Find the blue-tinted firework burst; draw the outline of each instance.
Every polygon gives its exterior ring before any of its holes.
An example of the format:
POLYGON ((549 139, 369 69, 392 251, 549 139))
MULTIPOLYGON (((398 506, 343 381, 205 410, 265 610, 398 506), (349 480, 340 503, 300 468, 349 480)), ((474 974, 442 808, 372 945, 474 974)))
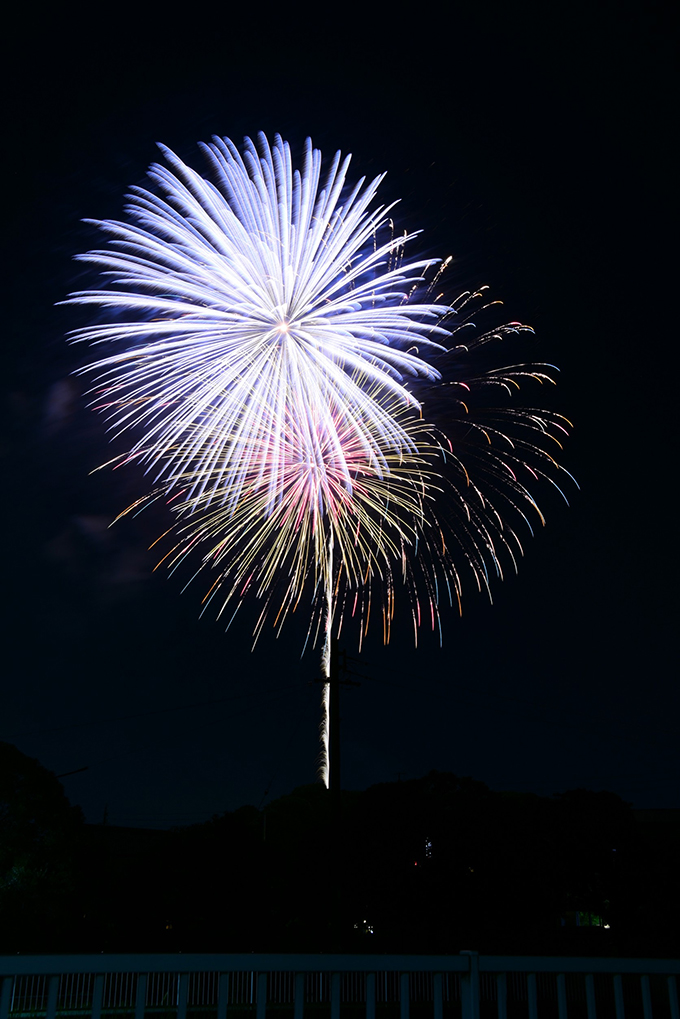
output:
POLYGON ((398 577, 410 588, 415 629, 425 616, 436 626, 440 601, 460 602, 459 564, 468 564, 481 588, 500 572, 504 549, 514 560, 521 547, 512 519, 541 514, 527 485, 559 471, 552 452, 564 419, 543 411, 506 409, 474 417, 464 393, 492 384, 514 393, 523 377, 552 381, 547 367, 519 366, 465 377, 465 357, 471 346, 525 328, 513 323, 472 336, 467 312, 479 295, 464 295, 450 306, 439 304, 422 282, 433 261, 406 261, 403 249, 415 235, 393 236, 389 207, 373 207, 381 177, 347 186, 348 159, 338 153, 324 173, 320 153, 307 141, 301 170, 294 169, 288 144, 277 136, 272 147, 261 134, 256 145, 246 138, 242 155, 227 138, 203 146, 211 172, 204 178, 163 147, 166 166, 151 166, 152 190, 133 189, 125 221, 91 221, 109 237, 108 247, 82 255, 108 278, 107 288, 73 293, 69 301, 112 310, 107 320, 75 331, 71 339, 110 346, 113 351, 82 370, 96 373, 94 405, 107 413, 115 435, 131 434, 128 458, 145 464, 153 486, 135 505, 167 497, 176 516, 175 541, 166 559, 174 567, 188 558, 214 574, 207 601, 236 608, 251 591, 264 602, 257 633, 271 608, 279 624, 309 590, 313 606, 311 632, 329 634, 349 616, 360 616, 362 634, 369 624, 372 589, 382 590, 384 639, 388 639, 398 577), (453 429, 429 429, 422 418, 444 398, 453 429))

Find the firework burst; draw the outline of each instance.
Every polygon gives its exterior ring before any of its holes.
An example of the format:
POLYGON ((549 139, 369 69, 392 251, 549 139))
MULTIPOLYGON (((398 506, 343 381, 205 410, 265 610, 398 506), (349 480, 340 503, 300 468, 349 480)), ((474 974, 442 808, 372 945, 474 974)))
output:
MULTIPOLYGON (((409 582, 412 561, 419 559, 435 523, 433 504, 438 479, 432 467, 440 451, 421 420, 392 405, 393 399, 381 402, 409 442, 401 452, 383 449, 378 462, 347 423, 336 423, 324 440, 319 426, 317 459, 310 461, 304 427, 293 417, 285 422, 276 462, 278 486, 272 494, 264 465, 269 449, 266 437, 250 473, 241 476, 242 494, 235 508, 215 497, 224 477, 220 462, 214 465, 216 480, 209 477, 203 495, 194 495, 196 476, 191 472, 177 479, 170 505, 177 522, 170 532, 176 540, 162 560, 174 571, 186 561, 198 563, 198 571, 213 571, 213 582, 204 600, 206 606, 217 604, 219 617, 231 606, 230 620, 250 591, 263 603, 255 633, 256 640, 273 605, 274 623, 281 627, 289 611, 294 611, 307 588, 313 593, 309 632, 315 635, 335 611, 339 628, 345 613, 362 618, 362 634, 368 625, 372 591, 381 591, 385 641, 389 636, 394 604, 395 572, 409 582), (340 439, 344 460, 338 465, 334 444, 340 439), (348 470, 352 486, 345 482, 348 470)), ((169 499, 167 482, 124 512, 135 511, 155 498, 169 499)))
POLYGON ((522 552, 517 522, 531 529, 531 517, 543 521, 530 486, 560 474, 555 457, 566 422, 550 412, 473 403, 490 388, 512 396, 525 378, 552 383, 551 366, 521 365, 474 373, 468 365, 471 350, 527 328, 512 322, 490 331, 475 331, 471 314, 489 306, 482 292, 463 295, 449 307, 431 298, 445 262, 429 288, 423 284, 433 260, 407 261, 404 250, 416 234, 393 235, 389 207, 374 205, 381 178, 347 185, 348 158, 337 154, 323 174, 320 152, 306 141, 301 170, 294 169, 289 146, 278 135, 271 146, 262 134, 256 145, 246 138, 242 153, 226 138, 202 146, 210 168, 202 177, 162 146, 166 165, 151 166, 152 190, 136 188, 130 193, 126 221, 90 221, 109 237, 108 247, 81 256, 108 280, 107 288, 73 293, 68 302, 105 309, 104 319, 70 334, 73 341, 107 346, 111 351, 81 370, 95 375, 92 404, 107 415, 114 436, 130 436, 129 450, 119 460, 141 462, 151 477, 151 489, 126 513, 163 498, 175 514, 170 550, 163 559, 173 569, 187 561, 213 576, 205 602, 229 619, 250 594, 263 603, 254 638, 270 616, 277 626, 310 594, 310 638, 324 640, 324 675, 329 676, 330 641, 348 616, 360 618, 360 638, 367 632, 374 592, 380 590, 384 638, 389 640, 397 580, 410 591, 415 634, 426 617, 436 629, 442 601, 460 605, 460 564, 471 570, 481 590, 522 552), (424 424, 423 409, 437 418, 437 430, 424 424))
POLYGON ((126 211, 131 222, 91 221, 111 238, 110 248, 79 256, 102 270, 119 289, 91 290, 71 295, 71 301, 121 311, 129 318, 74 331, 71 340, 118 345, 118 350, 83 370, 97 370, 98 407, 106 411, 116 435, 130 431, 135 437, 128 454, 170 483, 191 473, 195 479, 188 497, 216 496, 234 510, 253 471, 268 486, 271 510, 281 489, 286 423, 295 418, 307 460, 332 465, 349 491, 352 483, 341 436, 359 444, 379 472, 387 455, 413 448, 407 431, 383 408, 382 393, 391 394, 403 407, 420 408, 403 381, 408 376, 436 379, 437 373, 414 349, 436 350, 448 332, 439 326, 442 306, 406 300, 431 261, 402 263, 403 248, 414 234, 373 244, 392 207, 371 209, 381 176, 367 185, 363 179, 344 196, 348 158, 335 157, 322 182, 320 153, 307 141, 301 173, 293 170, 289 146, 277 137, 272 149, 261 134, 258 149, 246 138, 243 157, 226 138, 204 146, 215 183, 198 175, 166 148, 161 149, 172 170, 155 164, 148 173, 160 194, 134 188, 126 211))

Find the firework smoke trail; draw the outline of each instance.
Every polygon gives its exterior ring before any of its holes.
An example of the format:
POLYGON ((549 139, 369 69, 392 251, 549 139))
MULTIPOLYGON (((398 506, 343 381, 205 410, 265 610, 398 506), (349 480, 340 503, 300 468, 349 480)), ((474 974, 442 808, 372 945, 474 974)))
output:
POLYGON ((327 556, 328 568, 324 595, 325 609, 325 631, 322 658, 322 672, 324 680, 322 691, 322 716, 320 724, 320 741, 321 747, 318 774, 324 784, 328 789, 330 778, 330 760, 329 751, 330 729, 330 689, 333 619, 333 535, 331 531, 328 540, 328 551, 327 556))
POLYGON ((330 735, 329 731, 330 719, 330 684, 328 681, 323 683, 321 705, 322 713, 322 717, 319 728, 321 749, 320 754, 318 772, 319 777, 327 789, 329 788, 330 778, 330 760, 329 743, 330 735))

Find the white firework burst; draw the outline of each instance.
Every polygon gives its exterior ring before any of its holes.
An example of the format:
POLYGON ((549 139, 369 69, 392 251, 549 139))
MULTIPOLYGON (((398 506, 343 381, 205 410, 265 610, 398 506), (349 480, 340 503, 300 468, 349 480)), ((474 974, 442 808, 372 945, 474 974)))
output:
POLYGON ((114 347, 112 352, 81 370, 96 375, 94 405, 108 413, 114 435, 131 434, 129 450, 120 459, 139 459, 153 476, 153 489, 134 506, 159 497, 173 499, 176 542, 165 558, 174 567, 200 550, 198 566, 217 572, 209 594, 220 612, 252 591, 268 607, 274 598, 279 621, 299 603, 305 586, 323 607, 316 626, 328 639, 341 576, 367 626, 372 585, 383 590, 383 628, 387 639, 394 610, 394 580, 399 574, 411 591, 415 629, 420 621, 422 595, 434 626, 442 589, 452 603, 460 603, 459 561, 468 564, 479 587, 488 590, 490 574, 502 575, 503 555, 515 561, 522 548, 514 520, 543 519, 530 487, 560 471, 553 454, 566 422, 558 415, 534 409, 467 407, 468 394, 491 388, 515 392, 524 378, 552 382, 550 366, 523 365, 473 373, 468 364, 471 349, 527 328, 512 322, 487 332, 471 333, 470 308, 485 307, 483 293, 464 294, 449 307, 418 297, 423 276, 434 260, 404 261, 404 249, 415 233, 396 237, 389 228, 391 208, 373 202, 382 177, 347 185, 348 158, 337 154, 323 173, 321 155, 307 139, 300 171, 294 169, 289 145, 276 135, 273 146, 260 134, 257 145, 246 138, 242 155, 227 138, 202 146, 211 172, 204 178, 162 146, 167 167, 154 164, 149 173, 155 190, 132 189, 126 222, 90 220, 109 237, 109 247, 80 256, 108 278, 108 287, 72 293, 68 301, 108 309, 108 319, 74 331, 70 339, 114 347), (434 437, 422 422, 418 393, 425 393, 445 434, 434 437), (440 523, 433 507, 442 486, 448 493, 440 523))
POLYGON ((204 145, 213 180, 200 176, 166 148, 161 149, 170 169, 154 164, 148 173, 160 193, 134 188, 126 211, 131 222, 91 221, 110 237, 110 247, 80 256, 111 278, 111 288, 72 293, 71 303, 97 305, 128 316, 73 331, 71 340, 118 345, 118 349, 82 370, 98 372, 96 404, 108 412, 115 434, 134 433, 129 454, 169 483, 193 476, 187 498, 214 499, 235 509, 253 473, 267 489, 272 510, 287 469, 283 452, 287 422, 296 419, 303 460, 309 465, 310 494, 322 512, 325 472, 341 476, 347 492, 352 491, 352 470, 345 457, 346 442, 359 443, 372 470, 388 474, 387 458, 415 450, 411 435, 383 405, 386 394, 399 406, 420 409, 404 380, 411 375, 435 380, 437 373, 414 349, 437 349, 448 333, 439 323, 446 308, 407 299, 431 261, 402 262, 403 248, 414 234, 373 243, 388 220, 391 207, 371 208, 381 176, 366 185, 364 178, 345 194, 349 158, 337 154, 322 180, 321 154, 307 140, 301 172, 293 169, 289 145, 277 136, 272 148, 261 134, 258 148, 246 138, 243 156, 227 138, 204 145))

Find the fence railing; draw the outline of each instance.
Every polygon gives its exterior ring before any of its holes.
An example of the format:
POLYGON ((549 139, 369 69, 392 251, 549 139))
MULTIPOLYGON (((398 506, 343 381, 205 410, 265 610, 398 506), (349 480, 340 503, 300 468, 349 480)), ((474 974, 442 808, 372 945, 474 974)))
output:
POLYGON ((103 1019, 124 1016, 136 1019, 228 1019, 241 1019, 249 1013, 256 1019, 287 1011, 291 1019, 303 1019, 305 1012, 340 1019, 340 1014, 376 1019, 377 1012, 386 1019, 556 1019, 679 1019, 677 978, 680 973, 680 960, 484 956, 468 951, 454 956, 306 955, 152 955, 0 956, 0 1019, 56 1019, 60 1017, 103 1019))

